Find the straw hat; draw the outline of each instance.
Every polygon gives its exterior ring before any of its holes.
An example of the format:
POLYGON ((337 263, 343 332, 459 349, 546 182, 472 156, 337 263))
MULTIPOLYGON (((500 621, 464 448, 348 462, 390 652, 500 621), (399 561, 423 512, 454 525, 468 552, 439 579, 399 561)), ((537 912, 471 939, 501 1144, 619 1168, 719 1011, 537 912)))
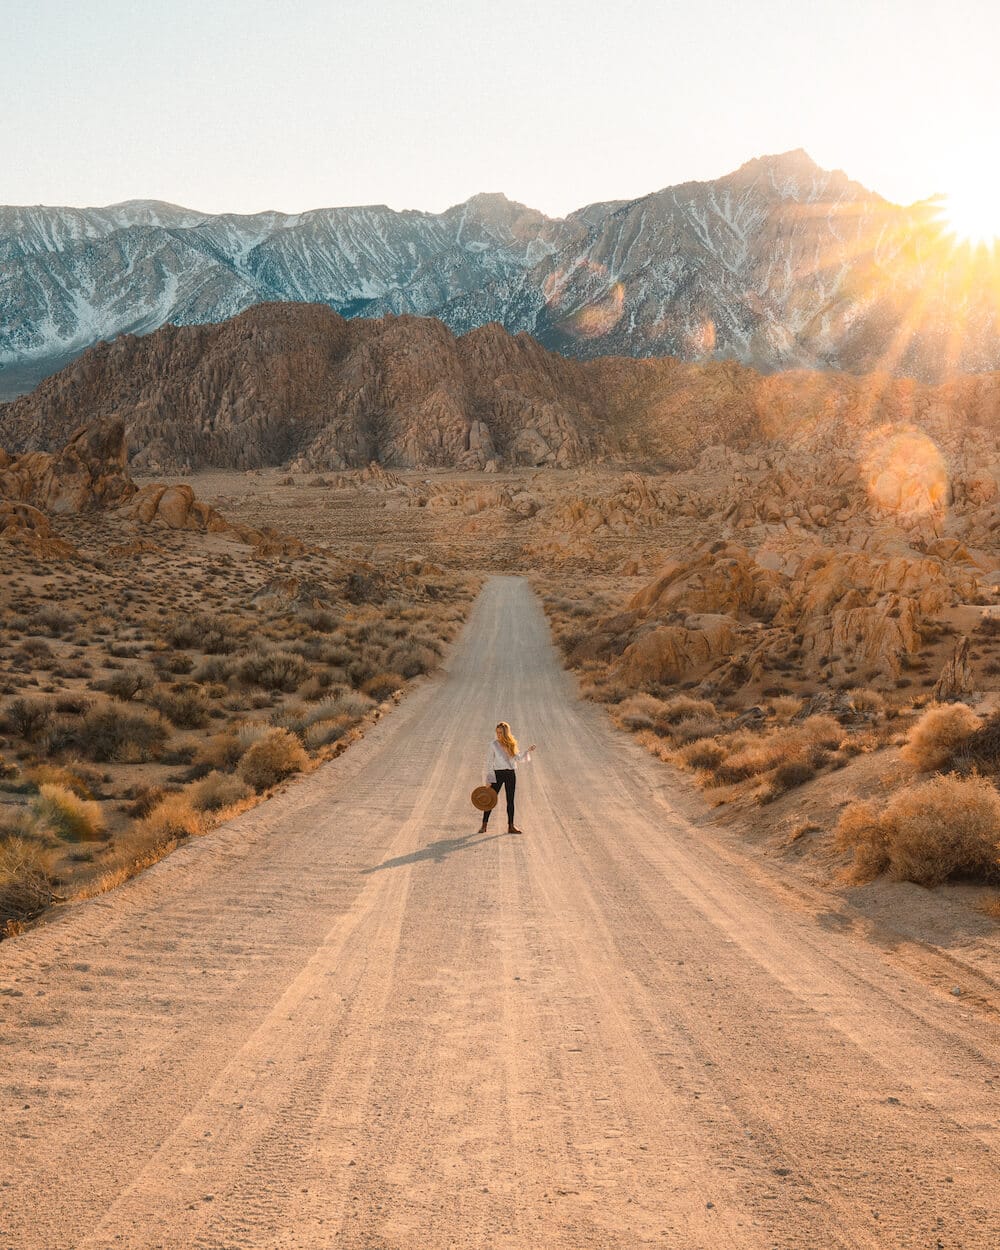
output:
POLYGON ((492 810, 496 806, 498 799, 497 793, 491 785, 484 784, 476 787, 472 792, 471 799, 475 808, 483 812, 492 810))

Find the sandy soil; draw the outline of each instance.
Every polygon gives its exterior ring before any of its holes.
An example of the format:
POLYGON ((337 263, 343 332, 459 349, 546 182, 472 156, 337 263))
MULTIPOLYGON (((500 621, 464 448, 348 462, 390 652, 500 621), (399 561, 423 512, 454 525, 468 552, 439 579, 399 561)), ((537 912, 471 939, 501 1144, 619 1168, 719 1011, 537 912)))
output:
POLYGON ((427 682, 345 756, 135 879, 0 948, 0 1246, 5 1250, 128 1248, 427 1250, 448 1247, 622 1248, 995 1248, 1000 1206, 1000 1039, 988 996, 999 969, 980 961, 976 996, 951 996, 812 896, 739 853, 727 833, 698 826, 672 801, 665 769, 572 692, 536 600, 520 578, 489 582, 443 675, 427 682), (467 799, 498 716, 541 749, 520 778, 519 837, 506 835, 502 818, 484 839, 467 799))

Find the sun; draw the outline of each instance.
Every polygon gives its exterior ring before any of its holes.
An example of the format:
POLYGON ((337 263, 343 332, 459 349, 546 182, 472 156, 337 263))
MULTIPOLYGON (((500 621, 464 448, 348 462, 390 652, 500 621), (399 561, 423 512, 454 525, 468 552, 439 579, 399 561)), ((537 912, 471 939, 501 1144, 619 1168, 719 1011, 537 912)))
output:
POLYGON ((990 182, 984 179, 952 189, 943 197, 940 207, 942 224, 947 232, 953 235, 957 241, 967 243, 974 247, 991 246, 1000 238, 1000 181, 990 182))

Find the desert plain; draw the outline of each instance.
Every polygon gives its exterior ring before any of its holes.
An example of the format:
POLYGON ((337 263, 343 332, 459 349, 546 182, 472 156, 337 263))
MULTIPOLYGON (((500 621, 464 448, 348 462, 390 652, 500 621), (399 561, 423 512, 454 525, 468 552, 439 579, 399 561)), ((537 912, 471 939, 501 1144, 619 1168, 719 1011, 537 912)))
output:
POLYGON ((2 971, 4 1092, 1 1244, 12 1247, 639 1246, 993 1247, 997 1227, 1000 937, 997 874, 1000 628, 993 521, 1000 485, 976 455, 929 457, 926 435, 825 461, 770 448, 707 447, 676 469, 612 463, 456 469, 292 466, 146 476, 130 466, 123 428, 98 420, 60 451, 7 457, 2 587, 2 971), (500 812, 484 836, 467 798, 498 717, 540 748, 519 776, 519 836, 508 835, 500 812))

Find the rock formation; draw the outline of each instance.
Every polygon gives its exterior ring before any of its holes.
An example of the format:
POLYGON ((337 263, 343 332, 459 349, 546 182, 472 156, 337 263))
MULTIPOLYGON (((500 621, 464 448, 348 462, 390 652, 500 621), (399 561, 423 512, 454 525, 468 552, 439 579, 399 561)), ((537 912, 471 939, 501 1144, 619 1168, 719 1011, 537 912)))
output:
POLYGON ((55 453, 34 451, 13 459, 5 453, 0 453, 0 497, 27 503, 50 513, 78 513, 112 506, 129 498, 137 489, 128 474, 125 432, 122 421, 112 420, 82 427, 73 432, 65 446, 55 453))
MULTIPOLYGON (((984 373, 929 387, 901 379, 797 372, 766 376, 734 363, 685 364, 676 360, 567 359, 492 324, 458 338, 434 319, 405 317, 347 321, 322 305, 261 305, 221 325, 164 328, 144 338, 125 336, 94 348, 29 395, 0 408, 6 446, 21 452, 51 449, 64 444, 83 421, 115 420, 125 427, 133 471, 151 475, 215 466, 246 469, 286 463, 304 472, 368 466, 492 468, 500 464, 564 468, 607 460, 672 470, 697 470, 713 478, 709 490, 687 491, 682 505, 696 515, 718 514, 733 529, 794 520, 813 528, 842 523, 863 512, 891 518, 928 542, 939 536, 941 515, 950 506, 1000 516, 1000 465, 994 447, 1000 409, 1000 377, 984 373)), ((655 508, 675 506, 674 483, 655 498, 634 485, 607 528, 614 533, 655 508)))

